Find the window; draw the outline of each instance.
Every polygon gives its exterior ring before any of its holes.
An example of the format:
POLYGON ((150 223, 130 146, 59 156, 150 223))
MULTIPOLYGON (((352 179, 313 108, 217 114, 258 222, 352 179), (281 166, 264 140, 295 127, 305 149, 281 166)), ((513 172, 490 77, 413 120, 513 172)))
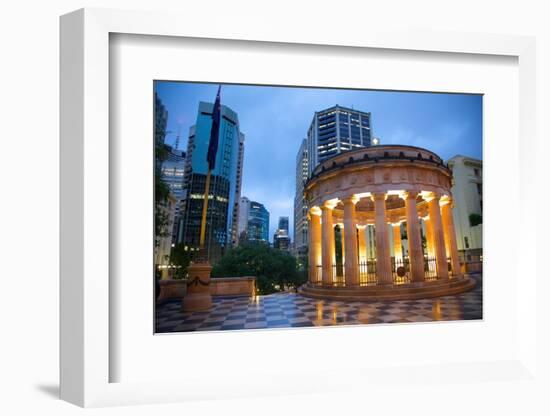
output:
POLYGON ((468 237, 465 236, 464 238, 465 248, 468 249, 469 249, 469 242, 468 237))

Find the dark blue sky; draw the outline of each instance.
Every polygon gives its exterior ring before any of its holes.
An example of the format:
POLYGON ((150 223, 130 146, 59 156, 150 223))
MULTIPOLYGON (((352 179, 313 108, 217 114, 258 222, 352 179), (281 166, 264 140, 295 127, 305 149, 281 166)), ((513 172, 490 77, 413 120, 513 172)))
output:
MULTIPOLYGON (((291 237, 293 228, 293 202, 295 191, 295 159, 301 140, 305 138, 314 113, 337 104, 371 113, 373 136, 380 138, 381 144, 405 144, 419 146, 432 150, 446 160, 458 154, 482 159, 482 97, 478 95, 346 90, 332 89, 222 85, 221 102, 238 113, 241 131, 245 134, 245 147, 242 195, 265 205, 270 214, 270 241, 276 228, 279 216, 289 216, 291 237)), ((156 82, 156 90, 169 111, 168 130, 174 133, 167 136, 167 143, 173 144, 177 133, 181 127, 180 149, 186 150, 189 127, 196 122, 198 101, 214 102, 218 84, 206 84, 175 82, 156 82)))

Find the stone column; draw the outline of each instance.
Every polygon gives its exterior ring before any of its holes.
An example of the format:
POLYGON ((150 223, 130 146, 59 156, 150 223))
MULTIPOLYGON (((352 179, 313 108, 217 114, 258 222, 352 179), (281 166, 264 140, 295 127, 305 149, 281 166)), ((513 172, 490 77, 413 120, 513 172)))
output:
POLYGON ((362 263, 366 263, 367 261, 367 249, 366 230, 366 226, 358 226, 358 235, 359 257, 359 262, 362 263))
POLYGON ((378 280, 378 284, 393 284, 391 264, 391 256, 389 243, 388 228, 386 221, 385 193, 378 193, 373 195, 375 210, 376 255, 376 272, 378 280))
POLYGON ((401 226, 400 228, 401 223, 394 223, 392 224, 393 236, 394 257, 396 261, 397 262, 402 261, 402 253, 401 232, 401 226))
POLYGON ((319 283, 319 266, 321 266, 321 223, 320 216, 318 212, 315 213, 310 210, 309 217, 309 247, 308 251, 309 257, 309 281, 315 283, 319 283))
POLYGON ((422 282, 425 280, 424 267, 424 261, 417 208, 416 205, 416 198, 418 193, 414 191, 408 191, 404 195, 407 223, 407 236, 409 252, 409 258, 411 277, 412 282, 422 282))
POLYGON ((325 203, 321 208, 322 212, 322 284, 333 284, 333 267, 335 252, 335 246, 334 231, 332 213, 334 206, 334 204, 325 203))
POLYGON ((450 202, 445 204, 441 208, 442 218, 444 230, 445 241, 445 245, 447 249, 449 256, 451 259, 452 275, 460 275, 460 265, 458 255, 456 235, 452 210, 452 205, 450 202))
POLYGON ((433 235, 432 225, 429 216, 423 219, 425 225, 426 231, 426 240, 427 256, 431 258, 435 256, 434 244, 433 235))
POLYGON ((343 200, 344 206, 344 228, 345 232, 344 237, 344 256, 343 254, 345 269, 345 282, 346 286, 351 286, 359 284, 358 262, 359 258, 358 254, 357 237, 357 230, 355 205, 358 200, 354 196, 343 200))
POLYGON ((430 220, 432 228, 434 249, 436 260, 437 274, 439 279, 448 279, 448 269, 446 255, 445 243, 439 202, 441 197, 433 192, 431 196, 426 198, 428 202, 430 220))

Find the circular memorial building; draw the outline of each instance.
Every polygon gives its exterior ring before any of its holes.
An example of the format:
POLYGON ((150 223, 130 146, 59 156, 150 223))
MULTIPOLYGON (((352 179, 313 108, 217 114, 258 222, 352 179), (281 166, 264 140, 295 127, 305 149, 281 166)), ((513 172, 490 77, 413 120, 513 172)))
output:
POLYGON ((309 280, 299 291, 305 296, 324 299, 361 300, 387 300, 414 299, 455 294, 471 289, 475 284, 473 280, 461 275, 453 220, 451 187, 452 175, 440 157, 428 150, 411 146, 385 145, 364 148, 339 154, 326 160, 317 166, 305 186, 305 194, 309 208, 309 280))

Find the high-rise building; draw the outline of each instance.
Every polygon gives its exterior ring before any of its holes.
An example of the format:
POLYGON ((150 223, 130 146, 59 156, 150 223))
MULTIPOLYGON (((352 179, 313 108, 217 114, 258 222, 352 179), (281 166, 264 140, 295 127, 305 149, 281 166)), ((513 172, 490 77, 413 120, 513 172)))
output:
POLYGON ((477 256, 482 255, 482 212, 483 208, 482 189, 482 161, 478 159, 457 155, 448 160, 448 166, 451 170, 453 175, 453 185, 450 190, 453 196, 453 216, 457 241, 458 250, 465 255, 472 255, 477 256))
POLYGON ((248 239, 246 234, 248 226, 248 220, 250 208, 250 200, 245 196, 241 196, 239 203, 238 226, 238 235, 239 241, 248 239))
POLYGON ((371 114, 369 113, 343 107, 337 105, 315 113, 312 121, 308 130, 307 141, 308 145, 307 154, 309 162, 308 165, 308 177, 312 173, 316 166, 324 160, 344 151, 370 146, 372 138, 371 125, 371 114))
POLYGON ((296 183, 296 188, 294 202, 294 225, 293 229, 294 233, 294 247, 297 255, 305 255, 308 243, 307 234, 308 229, 307 214, 307 202, 304 195, 304 185, 308 178, 308 151, 307 140, 303 139, 296 157, 296 175, 295 179, 296 183))
POLYGON ((287 216, 281 216, 279 217, 278 226, 278 230, 280 230, 285 231, 288 236, 289 230, 289 217, 287 216))
POLYGON ((238 165, 237 163, 237 185, 235 191, 235 199, 233 213, 232 236, 231 238, 233 246, 238 245, 239 239, 239 224, 240 214, 239 207, 241 191, 242 183, 242 176, 244 156, 244 142, 245 138, 244 134, 240 133, 239 138, 238 165))
POLYGON ((154 106, 155 114, 155 124, 154 128, 155 142, 157 148, 164 146, 167 130, 168 113, 165 106, 155 91, 155 108, 154 106))
POLYGON ((308 130, 306 139, 302 141, 296 157, 296 193, 294 203, 294 245, 296 254, 303 255, 307 252, 308 240, 307 217, 308 207, 303 195, 304 185, 317 165, 324 160, 342 152, 376 144, 373 140, 371 113, 355 110, 337 105, 327 109, 316 112, 308 130))
POLYGON ((174 222, 172 234, 172 242, 174 245, 177 241, 178 232, 180 223, 180 212, 182 203, 185 195, 183 187, 184 183, 184 176, 185 152, 180 150, 168 147, 167 159, 163 161, 161 169, 161 179, 168 185, 170 193, 175 198, 174 217, 174 222))
POLYGON ((262 203, 251 201, 246 197, 241 197, 239 207, 239 219, 238 230, 240 242, 241 241, 269 243, 269 213, 262 203))
POLYGON ((263 204, 254 201, 250 201, 250 206, 247 227, 247 237, 248 241, 256 241, 268 243, 269 239, 269 213, 263 204))
POLYGON ((289 225, 289 218, 286 216, 279 216, 278 227, 274 235, 274 239, 273 243, 274 247, 278 249, 287 250, 290 248, 289 225))
MULTIPOLYGON (((242 164, 244 149, 244 135, 240 130, 238 116, 233 110, 222 104, 218 144, 215 167, 211 173, 211 177, 207 215, 205 248, 211 262, 216 263, 230 246, 234 243, 238 225, 233 222, 238 219, 238 204, 240 197, 240 187, 242 176, 242 164)), ((181 226, 179 232, 178 241, 183 243, 192 251, 198 251, 200 240, 200 233, 206 176, 208 170, 207 155, 210 139, 213 103, 200 102, 196 122, 190 129, 184 172, 184 184, 185 198, 182 208, 181 226)))

